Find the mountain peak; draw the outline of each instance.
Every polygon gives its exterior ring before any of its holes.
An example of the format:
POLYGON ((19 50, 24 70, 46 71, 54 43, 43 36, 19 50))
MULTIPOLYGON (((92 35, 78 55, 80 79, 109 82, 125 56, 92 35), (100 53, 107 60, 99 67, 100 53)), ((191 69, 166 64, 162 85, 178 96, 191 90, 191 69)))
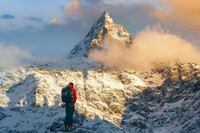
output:
POLYGON ((115 24, 110 16, 110 15, 108 12, 104 11, 103 13, 97 21, 92 27, 89 32, 82 41, 78 43, 70 53, 68 57, 69 58, 83 57, 87 57, 91 49, 100 48, 102 47, 103 41, 106 36, 112 37, 112 38, 123 42, 127 45, 129 45, 132 43, 133 39, 132 35, 120 24, 115 24))
POLYGON ((111 18, 109 13, 105 11, 104 11, 102 15, 101 15, 97 21, 93 26, 87 36, 95 29, 97 29, 97 32, 100 32, 98 30, 102 29, 104 27, 110 27, 108 26, 114 24, 113 19, 111 18))
POLYGON ((109 23, 113 23, 113 19, 111 18, 109 13, 105 11, 104 11, 102 15, 99 19, 100 20, 104 20, 102 21, 106 24, 105 25, 109 23))

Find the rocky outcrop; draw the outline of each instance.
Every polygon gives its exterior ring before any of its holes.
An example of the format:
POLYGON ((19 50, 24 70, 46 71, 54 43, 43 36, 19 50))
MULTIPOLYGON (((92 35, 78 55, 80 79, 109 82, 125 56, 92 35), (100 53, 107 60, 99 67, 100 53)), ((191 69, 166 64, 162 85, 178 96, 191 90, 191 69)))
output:
MULTIPOLYGON (((141 93, 134 95, 130 101, 125 105, 126 110, 125 111, 121 125, 124 128, 125 132, 131 133, 134 132, 146 133, 153 132, 157 132, 164 133, 162 132, 175 133, 179 132, 184 133, 195 133, 200 131, 200 113, 199 115, 200 107, 200 91, 199 87, 200 79, 198 78, 194 78, 188 81, 180 80, 176 82, 169 82, 167 79, 162 86, 154 87, 149 87, 141 93)), ((190 76, 186 77, 189 78, 190 76)))
POLYGON ((170 80, 173 81, 180 81, 180 80, 184 81, 188 81, 194 78, 200 78, 200 66, 196 64, 192 63, 180 63, 176 65, 173 65, 175 66, 169 68, 170 70, 170 80))

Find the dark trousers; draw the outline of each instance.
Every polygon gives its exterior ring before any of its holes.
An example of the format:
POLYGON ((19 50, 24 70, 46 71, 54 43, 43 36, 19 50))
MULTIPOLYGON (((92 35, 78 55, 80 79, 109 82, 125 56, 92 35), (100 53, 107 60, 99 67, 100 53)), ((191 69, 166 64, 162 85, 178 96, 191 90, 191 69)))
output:
POLYGON ((66 114, 65 123, 65 127, 68 126, 72 126, 73 120, 73 116, 75 109, 74 110, 74 105, 67 105, 66 108, 66 114))

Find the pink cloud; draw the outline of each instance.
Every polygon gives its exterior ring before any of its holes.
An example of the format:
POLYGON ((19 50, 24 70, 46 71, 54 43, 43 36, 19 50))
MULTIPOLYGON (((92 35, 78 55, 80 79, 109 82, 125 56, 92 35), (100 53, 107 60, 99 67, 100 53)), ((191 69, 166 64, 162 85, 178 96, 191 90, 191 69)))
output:
POLYGON ((172 24, 174 23, 178 23, 184 26, 191 28, 197 32, 200 33, 200 1, 198 0, 189 0, 191 1, 185 0, 168 0, 165 2, 162 0, 161 1, 162 5, 161 6, 161 10, 156 11, 154 14, 156 17, 162 21, 167 21, 167 22, 172 24))
POLYGON ((81 14, 79 8, 80 8, 80 4, 79 0, 75 0, 71 1, 67 6, 65 6, 66 13, 71 16, 75 16, 73 15, 77 16, 80 16, 81 14))
POLYGON ((57 20, 58 19, 54 18, 49 22, 53 24, 57 22, 57 20))

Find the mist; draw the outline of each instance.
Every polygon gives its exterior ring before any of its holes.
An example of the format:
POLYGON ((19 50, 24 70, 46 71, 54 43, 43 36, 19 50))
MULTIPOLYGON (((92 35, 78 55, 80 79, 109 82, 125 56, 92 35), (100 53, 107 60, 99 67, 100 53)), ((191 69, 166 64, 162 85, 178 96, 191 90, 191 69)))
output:
POLYGON ((0 66, 7 66, 5 67, 13 66, 19 66, 23 65, 28 62, 28 61, 32 59, 32 57, 29 53, 28 51, 23 50, 18 47, 14 46, 5 46, 5 44, 1 43, 0 44, 0 66))
POLYGON ((182 38, 176 35, 170 33, 160 28, 156 27, 152 28, 147 28, 144 30, 138 33, 135 38, 133 43, 129 46, 126 45, 122 42, 116 40, 108 36, 107 36, 103 42, 102 46, 102 50, 97 50, 97 49, 90 52, 89 57, 90 58, 96 61, 101 63, 106 66, 111 67, 125 68, 132 69, 149 69, 153 68, 156 64, 173 65, 174 63, 181 62, 185 62, 185 63, 189 62, 200 63, 200 53, 197 48, 190 43, 186 41, 182 38))

